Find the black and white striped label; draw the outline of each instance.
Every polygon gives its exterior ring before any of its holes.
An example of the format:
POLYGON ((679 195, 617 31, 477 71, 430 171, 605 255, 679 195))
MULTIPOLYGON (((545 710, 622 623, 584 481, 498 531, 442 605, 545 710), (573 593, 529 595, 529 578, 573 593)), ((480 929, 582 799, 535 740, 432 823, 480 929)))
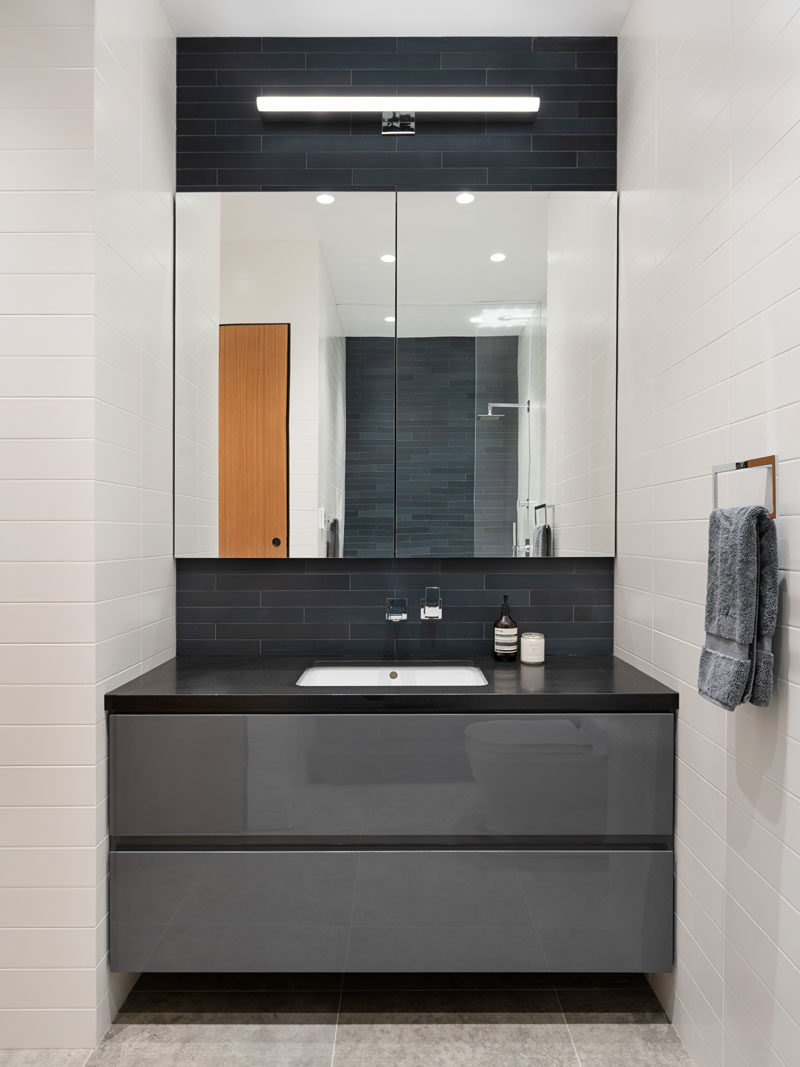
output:
POLYGON ((516 653, 518 646, 518 628, 496 628, 494 630, 494 651, 500 653, 516 653))

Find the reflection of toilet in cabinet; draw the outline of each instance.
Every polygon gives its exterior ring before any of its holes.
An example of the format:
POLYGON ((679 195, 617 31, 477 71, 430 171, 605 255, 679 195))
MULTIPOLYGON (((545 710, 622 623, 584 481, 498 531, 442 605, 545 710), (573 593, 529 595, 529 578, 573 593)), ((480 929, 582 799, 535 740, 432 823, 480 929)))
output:
POLYGON ((605 833, 607 810, 607 748, 605 736, 598 730, 564 717, 533 721, 503 719, 474 723, 465 728, 465 745, 472 773, 488 800, 487 830, 499 834, 551 835, 557 833, 584 835, 605 833))
POLYGON ((292 828, 292 809, 298 795, 308 782, 307 754, 313 740, 313 722, 310 717, 300 716, 293 717, 285 716, 249 715, 247 721, 246 754, 247 766, 246 789, 246 829, 251 832, 288 830, 292 828))

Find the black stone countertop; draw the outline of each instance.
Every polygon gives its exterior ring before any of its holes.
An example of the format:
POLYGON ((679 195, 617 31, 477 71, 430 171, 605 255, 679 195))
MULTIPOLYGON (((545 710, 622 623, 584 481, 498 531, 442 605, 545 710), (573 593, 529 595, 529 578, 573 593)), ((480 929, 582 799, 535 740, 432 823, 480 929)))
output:
MULTIPOLYGON (((499 663, 488 657, 445 661, 449 664, 468 663, 480 666, 490 684, 483 686, 378 688, 366 687, 297 687, 295 683, 304 669, 312 663, 343 665, 347 660, 324 660, 317 657, 251 658, 227 657, 203 658, 177 657, 105 695, 106 711, 133 713, 195 713, 288 712, 320 714, 338 712, 482 712, 580 711, 591 712, 668 712, 677 709, 679 694, 618 658, 610 656, 576 657, 552 656, 540 667, 499 663)), ((429 665, 445 660, 399 661, 403 667, 422 662, 429 665)), ((353 659, 353 663, 371 662, 353 659)))

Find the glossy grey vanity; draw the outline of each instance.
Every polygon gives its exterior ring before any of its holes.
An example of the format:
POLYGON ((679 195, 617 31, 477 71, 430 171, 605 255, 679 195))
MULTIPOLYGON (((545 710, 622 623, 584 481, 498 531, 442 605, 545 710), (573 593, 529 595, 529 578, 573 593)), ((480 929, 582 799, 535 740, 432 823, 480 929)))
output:
POLYGON ((478 688, 300 689, 294 683, 311 660, 174 660, 109 694, 111 839, 111 965, 117 971, 663 971, 672 968, 674 729, 677 694, 612 657, 564 658, 533 668, 477 660, 490 684, 478 688))

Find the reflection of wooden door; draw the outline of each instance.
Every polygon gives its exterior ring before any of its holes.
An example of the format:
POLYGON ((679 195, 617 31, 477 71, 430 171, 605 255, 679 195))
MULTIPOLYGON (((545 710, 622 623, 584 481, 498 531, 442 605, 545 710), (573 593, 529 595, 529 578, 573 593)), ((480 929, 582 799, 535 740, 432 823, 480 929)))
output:
POLYGON ((219 364, 219 533, 220 557, 237 558, 288 557, 288 414, 289 328, 287 324, 220 325, 219 364))

